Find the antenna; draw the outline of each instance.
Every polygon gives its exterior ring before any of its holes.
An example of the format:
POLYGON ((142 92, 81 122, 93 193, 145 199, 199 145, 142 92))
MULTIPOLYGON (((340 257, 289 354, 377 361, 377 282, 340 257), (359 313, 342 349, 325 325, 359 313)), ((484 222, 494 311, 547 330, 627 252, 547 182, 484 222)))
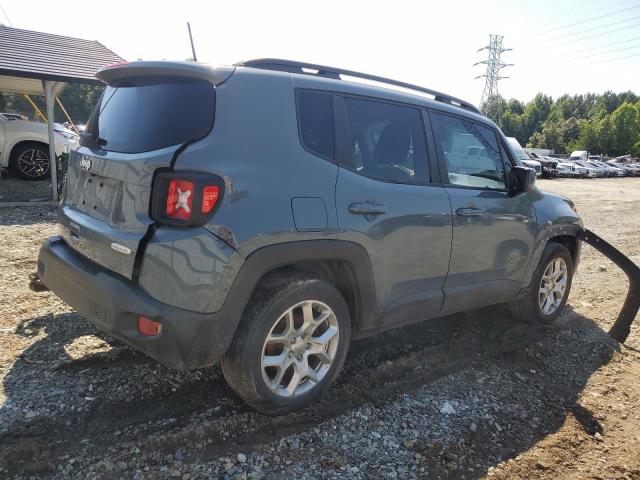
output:
POLYGON ((189 36, 192 52, 192 54, 194 62, 197 62, 197 58, 194 45, 191 29, 190 24, 188 21, 187 24, 189 36))

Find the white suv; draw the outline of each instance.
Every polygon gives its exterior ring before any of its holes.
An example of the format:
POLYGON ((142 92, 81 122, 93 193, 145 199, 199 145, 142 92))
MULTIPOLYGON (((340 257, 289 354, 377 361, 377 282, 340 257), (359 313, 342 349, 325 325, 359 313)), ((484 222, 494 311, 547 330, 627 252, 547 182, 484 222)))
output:
MULTIPOLYGON (((19 114, 0 113, 0 167, 9 169, 21 178, 29 180, 41 180, 49 176, 49 152, 47 124, 29 121, 19 114)), ((56 156, 67 153, 78 145, 79 137, 72 131, 60 124, 55 123, 54 130, 56 139, 55 146, 56 156)))

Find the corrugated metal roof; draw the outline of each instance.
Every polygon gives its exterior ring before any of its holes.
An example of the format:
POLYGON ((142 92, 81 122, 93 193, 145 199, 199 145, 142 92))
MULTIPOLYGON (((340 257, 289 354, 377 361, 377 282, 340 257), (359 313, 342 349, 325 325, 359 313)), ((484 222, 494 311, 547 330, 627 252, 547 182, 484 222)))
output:
POLYGON ((69 82, 94 83, 101 83, 95 76, 96 72, 107 65, 123 61, 123 59, 97 41, 87 40, 8 27, 0 25, 0 74, 13 76, 69 82))

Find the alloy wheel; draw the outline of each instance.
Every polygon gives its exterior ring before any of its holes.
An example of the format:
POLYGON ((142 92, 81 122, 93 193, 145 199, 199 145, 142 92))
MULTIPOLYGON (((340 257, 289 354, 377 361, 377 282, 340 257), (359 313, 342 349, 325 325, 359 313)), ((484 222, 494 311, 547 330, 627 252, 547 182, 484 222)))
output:
POLYGON ((567 266, 565 262, 562 258, 554 258, 547 266, 543 274, 540 284, 538 298, 540 308, 543 314, 547 315, 551 315, 559 308, 564 298, 567 285, 567 266))
POLYGON ((49 169, 49 157, 41 150, 33 148, 34 149, 29 149, 22 152, 18 159, 18 165, 20 170, 25 176, 33 178, 41 177, 47 173, 49 169))
POLYGON ((339 343, 339 325, 335 314, 329 306, 322 302, 314 300, 306 300, 287 309, 275 322, 270 330, 264 343, 261 359, 261 369, 264 382, 273 393, 285 397, 297 397, 312 389, 327 375, 335 358, 339 343))

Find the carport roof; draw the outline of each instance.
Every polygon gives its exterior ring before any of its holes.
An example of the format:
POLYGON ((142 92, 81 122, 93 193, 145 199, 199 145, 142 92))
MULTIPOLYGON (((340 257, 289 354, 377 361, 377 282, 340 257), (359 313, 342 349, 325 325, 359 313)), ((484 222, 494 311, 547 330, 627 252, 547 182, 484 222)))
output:
POLYGON ((124 61, 123 59, 97 41, 88 40, 14 28, 0 25, 0 90, 11 91, 18 93, 42 93, 42 80, 91 84, 103 84, 94 76, 98 70, 110 64, 124 61))

